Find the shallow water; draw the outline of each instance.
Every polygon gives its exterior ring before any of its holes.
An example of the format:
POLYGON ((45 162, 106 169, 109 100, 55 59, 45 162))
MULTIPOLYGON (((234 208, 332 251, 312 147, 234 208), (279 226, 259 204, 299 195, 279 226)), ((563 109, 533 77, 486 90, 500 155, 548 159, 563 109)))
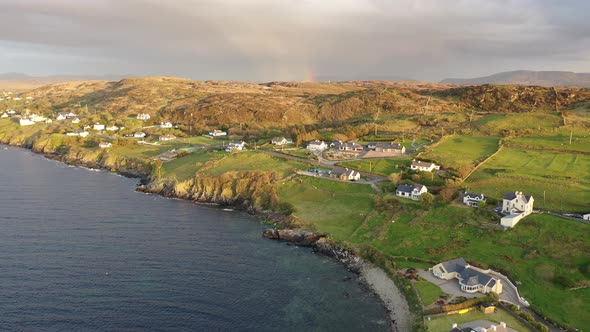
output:
POLYGON ((260 235, 264 228, 255 218, 243 213, 196 205, 190 202, 137 193, 133 190, 137 181, 107 173, 66 166, 21 149, 0 149, 0 330, 250 330, 254 331, 289 330, 377 331, 386 329, 386 314, 377 298, 358 283, 357 277, 332 260, 312 254, 309 250, 262 239, 260 235))

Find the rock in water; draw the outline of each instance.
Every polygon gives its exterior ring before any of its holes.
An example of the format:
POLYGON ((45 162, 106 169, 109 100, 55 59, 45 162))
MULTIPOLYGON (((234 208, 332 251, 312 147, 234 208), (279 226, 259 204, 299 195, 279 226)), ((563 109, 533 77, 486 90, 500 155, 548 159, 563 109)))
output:
POLYGON ((263 232, 262 236, 266 238, 285 241, 301 246, 311 246, 324 236, 307 231, 284 229, 277 230, 273 229, 268 229, 263 232))

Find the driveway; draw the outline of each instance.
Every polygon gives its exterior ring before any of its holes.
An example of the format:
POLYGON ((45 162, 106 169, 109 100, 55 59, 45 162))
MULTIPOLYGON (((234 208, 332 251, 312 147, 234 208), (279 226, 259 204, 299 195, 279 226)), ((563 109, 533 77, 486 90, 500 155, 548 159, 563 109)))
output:
POLYGON ((480 293, 469 293, 463 292, 460 288, 458 281, 456 279, 446 280, 440 279, 436 277, 429 271, 419 270, 418 274, 429 282, 439 286, 444 293, 449 294, 456 297, 462 296, 468 298, 474 298, 479 297, 484 295, 480 293))

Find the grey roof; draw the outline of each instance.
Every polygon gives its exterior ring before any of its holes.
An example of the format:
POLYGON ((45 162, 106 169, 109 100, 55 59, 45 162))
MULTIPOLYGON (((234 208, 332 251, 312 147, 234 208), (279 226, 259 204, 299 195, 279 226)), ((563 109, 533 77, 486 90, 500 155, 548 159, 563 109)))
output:
POLYGON ((429 167, 434 164, 430 162, 418 161, 412 161, 411 165, 419 167, 429 167))
MULTIPOLYGON (((462 283, 466 285, 472 286, 479 285, 487 285, 490 281, 494 279, 490 276, 481 272, 469 268, 465 268, 461 273, 460 271, 460 277, 463 281, 462 283)), ((494 283, 495 285, 495 280, 494 283)))
POLYGON ((485 199, 484 198, 484 195, 480 193, 467 193, 467 191, 464 195, 464 197, 466 197, 470 199, 474 199, 479 198, 481 200, 485 199))
POLYGON ((512 200, 516 198, 516 194, 513 192, 508 192, 510 193, 506 193, 503 198, 505 199, 512 200))
POLYGON ((396 191, 411 193, 413 191, 414 187, 415 186, 403 185, 399 185, 396 189, 396 191))
POLYGON ((461 273, 467 266, 468 265, 466 261, 461 257, 462 258, 459 258, 440 263, 448 273, 454 272, 461 273))
POLYGON ((357 172, 354 170, 347 170, 347 171, 343 173, 347 176, 352 176, 357 172))
POLYGON ((419 191, 422 190, 422 189, 424 186, 425 185, 417 184, 413 186, 413 189, 415 189, 419 191))
POLYGON ((403 146, 397 143, 387 143, 379 142, 377 143, 372 143, 376 146, 374 147, 379 147, 385 149, 402 149, 403 147, 403 146))

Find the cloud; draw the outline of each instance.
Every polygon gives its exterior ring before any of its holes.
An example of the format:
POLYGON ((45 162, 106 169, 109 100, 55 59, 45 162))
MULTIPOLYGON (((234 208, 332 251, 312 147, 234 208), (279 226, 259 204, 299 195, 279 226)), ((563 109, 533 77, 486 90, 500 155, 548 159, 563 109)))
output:
POLYGON ((8 51, 0 57, 0 65, 10 65, 21 71, 40 67, 39 63, 32 63, 31 58, 51 64, 52 70, 85 73, 89 70, 111 73, 160 74, 187 76, 201 79, 304 80, 310 70, 324 75, 345 77, 351 74, 394 75, 436 80, 449 76, 483 75, 502 70, 525 69, 556 69, 590 71, 587 55, 590 50, 590 24, 582 13, 590 9, 584 1, 472 0, 445 1, 405 0, 164 0, 5 0, 0 3, 0 47, 8 51), (15 53, 29 54, 18 63, 15 53))

